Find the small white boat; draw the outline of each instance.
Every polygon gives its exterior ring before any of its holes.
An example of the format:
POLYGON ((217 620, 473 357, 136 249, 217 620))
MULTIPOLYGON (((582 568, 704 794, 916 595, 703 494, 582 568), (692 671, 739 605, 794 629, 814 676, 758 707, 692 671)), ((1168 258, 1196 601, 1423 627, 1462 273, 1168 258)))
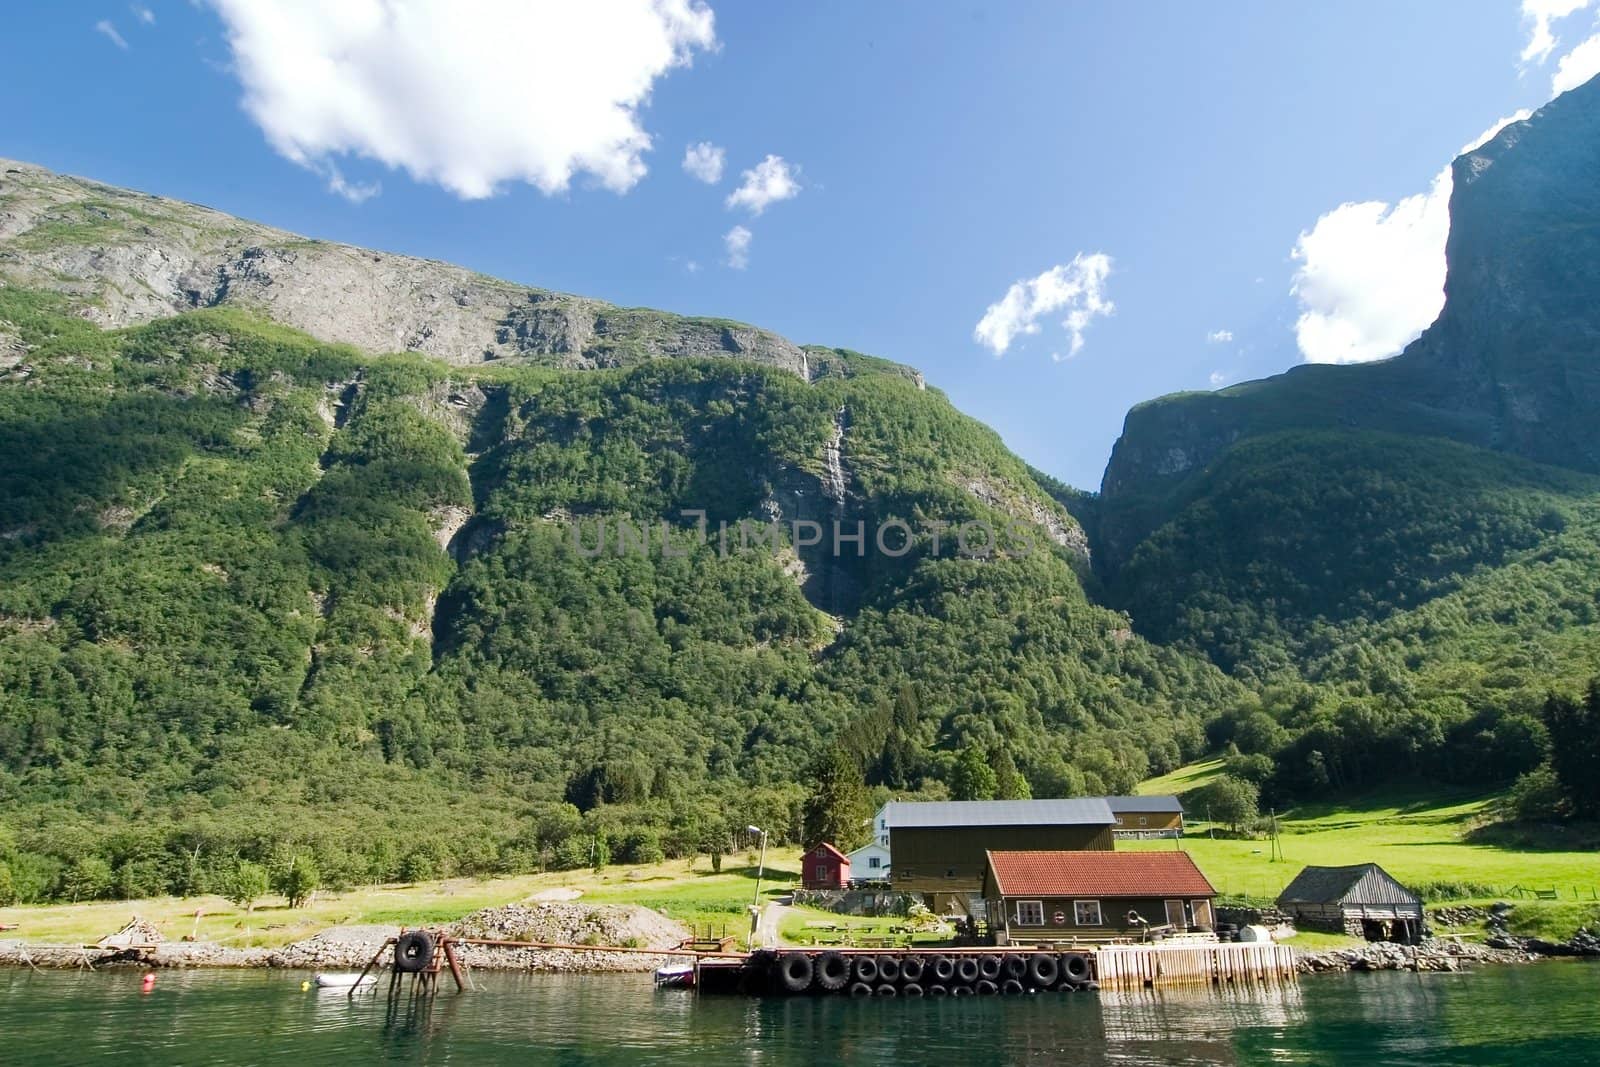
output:
POLYGON ((354 972, 345 973, 318 973, 313 981, 318 988, 349 989, 354 987, 358 984, 366 985, 376 981, 375 975, 369 974, 364 977, 354 972))
POLYGON ((655 985, 659 988, 693 988, 695 977, 695 968, 693 964, 674 964, 661 967, 654 972, 655 985))

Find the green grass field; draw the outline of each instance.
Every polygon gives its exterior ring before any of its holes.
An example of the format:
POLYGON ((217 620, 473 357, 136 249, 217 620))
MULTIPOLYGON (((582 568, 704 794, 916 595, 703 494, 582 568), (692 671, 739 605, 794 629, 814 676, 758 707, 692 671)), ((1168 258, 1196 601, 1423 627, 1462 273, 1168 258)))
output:
MULTIPOLYGON (((722 873, 713 873, 706 857, 637 867, 610 866, 599 871, 572 871, 489 879, 453 879, 415 884, 366 887, 342 893, 319 892, 308 906, 290 911, 279 898, 266 897, 249 913, 215 896, 0 908, 0 924, 17 924, 18 929, 0 935, 41 944, 89 944, 119 928, 134 915, 151 922, 171 941, 187 935, 236 947, 272 947, 304 938, 330 926, 344 924, 424 925, 452 921, 478 909, 522 901, 552 890, 577 890, 585 902, 639 904, 661 912, 691 927, 721 929, 740 937, 748 930, 747 906, 755 899, 756 868, 753 856, 726 856, 722 873)), ((798 878, 799 849, 770 849, 760 890, 763 900, 786 894, 798 878)))

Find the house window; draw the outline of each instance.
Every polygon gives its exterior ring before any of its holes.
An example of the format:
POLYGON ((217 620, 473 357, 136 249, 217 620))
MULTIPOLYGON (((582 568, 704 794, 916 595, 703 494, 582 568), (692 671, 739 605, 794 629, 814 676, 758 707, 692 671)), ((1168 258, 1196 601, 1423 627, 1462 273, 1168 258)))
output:
POLYGON ((1016 921, 1019 926, 1044 926, 1044 911, 1042 901, 1036 900, 1021 900, 1016 903, 1016 921))
POLYGON ((1102 926, 1101 906, 1099 900, 1078 900, 1073 902, 1075 924, 1079 926, 1102 926))
POLYGON ((1195 924, 1205 926, 1213 926, 1213 919, 1210 901, 1205 899, 1191 900, 1191 910, 1195 924))
POLYGON ((876 856, 868 857, 868 864, 869 869, 878 869, 881 865, 881 858, 876 856))
POLYGON ((1144 828, 1147 824, 1147 817, 1143 816, 1139 816, 1139 826, 1144 828))
POLYGON ((827 881, 829 878, 829 870, 827 866, 819 864, 815 868, 815 880, 820 881, 827 881))
POLYGON ((1165 900, 1164 904, 1167 923, 1181 927, 1186 924, 1183 900, 1165 900))

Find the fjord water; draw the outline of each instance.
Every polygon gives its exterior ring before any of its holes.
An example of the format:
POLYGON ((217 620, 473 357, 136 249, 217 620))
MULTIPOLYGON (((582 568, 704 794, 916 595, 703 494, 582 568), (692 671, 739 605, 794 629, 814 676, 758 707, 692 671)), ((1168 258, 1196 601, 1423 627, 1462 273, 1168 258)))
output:
POLYGON ((305 975, 286 972, 163 972, 149 995, 141 994, 139 972, 0 974, 0 1062, 12 1067, 97 1063, 186 1065, 237 1064, 351 1065, 368 1063, 621 1065, 754 1063, 763 1064, 982 1065, 1016 1063, 1131 1064, 1516 1064, 1522 1066, 1594 1062, 1600 1046, 1600 964, 1565 962, 1455 974, 1388 973, 1310 977, 1296 987, 1239 995, 1194 991, 1133 995, 1062 995, 954 1000, 744 1000, 654 990, 646 976, 477 976, 477 992, 440 995, 432 1004, 300 989, 305 975))

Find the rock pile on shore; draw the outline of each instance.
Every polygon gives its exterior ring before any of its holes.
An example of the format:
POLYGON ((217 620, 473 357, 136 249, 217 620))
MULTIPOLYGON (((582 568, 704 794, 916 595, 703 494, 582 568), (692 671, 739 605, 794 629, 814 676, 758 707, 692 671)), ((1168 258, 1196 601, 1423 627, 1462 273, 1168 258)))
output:
POLYGON ((1496 963, 1524 963, 1540 958, 1536 953, 1515 947, 1495 947, 1489 944, 1449 939, 1430 939, 1414 946, 1380 942, 1316 953, 1297 953, 1297 969, 1302 973, 1393 970, 1422 971, 1456 971, 1470 965, 1496 963))

